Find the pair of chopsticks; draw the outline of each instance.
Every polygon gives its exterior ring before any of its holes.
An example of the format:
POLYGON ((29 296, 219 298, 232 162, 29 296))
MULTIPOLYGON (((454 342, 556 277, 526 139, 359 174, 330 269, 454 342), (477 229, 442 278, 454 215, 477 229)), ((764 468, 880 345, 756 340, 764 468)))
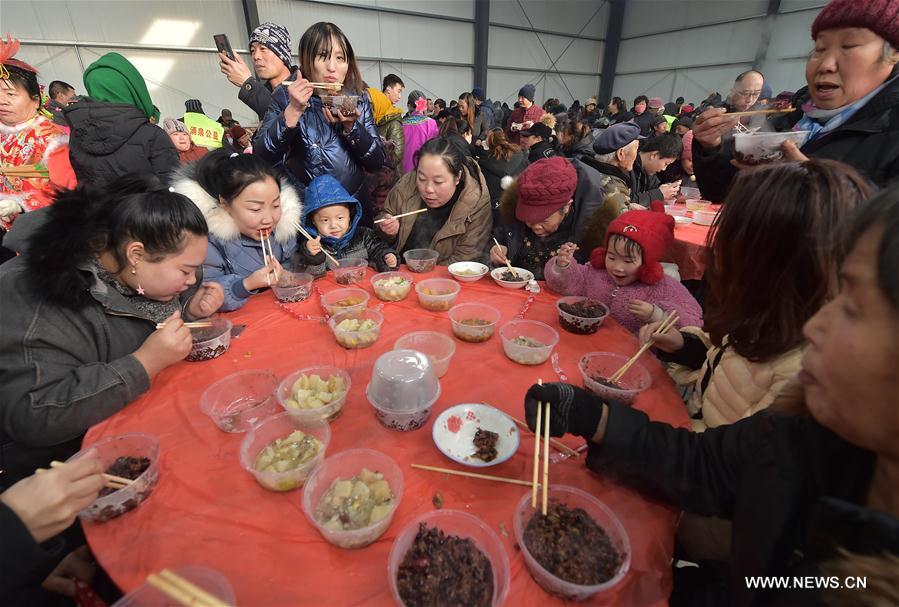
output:
MULTIPOLYGON (((513 275, 517 276, 517 274, 513 269, 513 267, 507 257, 506 262, 506 264, 509 270, 513 275)), ((501 245, 495 237, 493 239, 497 248, 500 249, 501 245)))
POLYGON ((265 276, 269 287, 271 284, 271 278, 269 274, 273 273, 276 281, 280 280, 277 271, 274 266, 275 257, 273 253, 270 240, 271 230, 260 230, 260 242, 262 246, 264 262, 264 266, 272 265, 272 269, 270 273, 265 276), (268 247, 268 253, 266 250, 266 243, 268 247))
POLYGON ((786 113, 794 111, 794 108, 788 107, 789 108, 766 110, 760 110, 739 112, 727 113, 723 115, 726 117, 739 117, 759 115, 766 115, 771 114, 786 113))
POLYGON ((373 223, 377 224, 385 221, 391 219, 396 219, 428 211, 427 207, 404 213, 397 215, 385 217, 374 221, 373 223))
MULTIPOLYGON (((205 321, 185 322, 184 326, 188 328, 201 328, 213 326, 213 322, 207 320, 205 321)), ((161 329, 165 327, 167 323, 163 322, 156 324, 156 329, 161 329)))
POLYGON ((182 605, 193 607, 229 607, 227 603, 196 585, 168 569, 164 569, 158 574, 152 574, 147 577, 146 583, 182 605))
MULTIPOLYGON (((577 456, 578 452, 562 443, 562 442, 554 438, 550 438, 550 444, 559 451, 566 454, 571 457, 577 456)), ((525 422, 514 417, 509 416, 517 425, 524 429, 530 430, 525 422)))
MULTIPOLYGON (((297 222, 293 224, 294 229, 304 236, 308 240, 314 240, 314 238, 297 222)), ((340 266, 340 262, 332 255, 326 251, 323 246, 322 251, 326 257, 330 260, 338 267, 340 266)))
POLYGON ((49 170, 41 165, 23 165, 19 166, 0 166, 0 173, 8 177, 33 178, 49 178, 49 170))
POLYGON ((614 374, 609 379, 610 382, 618 382, 637 360, 644 353, 654 344, 655 336, 664 334, 679 321, 679 317, 673 310, 664 320, 653 334, 650 340, 643 344, 636 354, 632 357, 614 374))
MULTIPOLYGON (((310 82, 309 84, 315 88, 326 89, 336 91, 340 91, 343 87, 343 83, 322 83, 310 82)), ((291 85, 295 81, 285 81, 281 83, 281 86, 287 86, 291 85)))
MULTIPOLYGON (((544 442, 543 453, 542 496, 541 512, 544 517, 547 513, 548 496, 549 453, 550 437, 550 405, 538 401, 535 434, 535 442, 532 485, 532 508, 536 508, 537 503, 540 460, 541 420, 545 417, 543 432, 543 438, 544 442)), ((542 379, 538 379, 538 384, 542 386, 542 379)))
MULTIPOLYGON (((133 480, 118 476, 104 473, 103 476, 105 482, 105 486, 118 490, 126 487, 132 484, 133 480)), ((50 464, 52 468, 59 468, 65 466, 64 462, 54 460, 50 464)), ((35 473, 42 473, 48 470, 40 467, 35 473)))
POLYGON ((411 468, 443 473, 451 475, 462 476, 471 478, 475 478, 525 486, 531 486, 531 482, 529 481, 506 477, 498 476, 462 471, 439 467, 417 464, 410 464, 411 468))

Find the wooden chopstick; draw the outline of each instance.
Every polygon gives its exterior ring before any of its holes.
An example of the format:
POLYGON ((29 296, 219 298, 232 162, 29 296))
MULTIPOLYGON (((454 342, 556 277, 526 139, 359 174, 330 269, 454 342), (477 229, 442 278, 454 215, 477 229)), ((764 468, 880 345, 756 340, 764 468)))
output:
MULTIPOLYGON (((294 223, 294 228, 304 236, 308 240, 315 240, 299 223, 294 223)), ((322 250, 326 257, 332 261, 335 265, 340 266, 340 262, 334 257, 329 253, 323 247, 322 250)))
MULTIPOLYGON (((558 450, 572 456, 578 455, 578 452, 556 439, 550 437, 550 444, 558 450)), ((525 422, 509 415, 510 419, 522 428, 528 430, 530 433, 530 429, 525 422)))
MULTIPOLYGON (((268 266, 269 264, 268 254, 266 250, 265 241, 265 234, 263 230, 259 230, 260 238, 260 243, 262 248, 263 256, 263 263, 264 267, 268 266)), ((271 281, 270 272, 266 274, 266 280, 269 287, 271 286, 271 281)))
MULTIPOLYGON (((132 479, 128 479, 124 477, 103 473, 102 475, 107 484, 105 485, 115 488, 121 488, 130 485, 134 482, 132 479)), ((52 468, 60 468, 65 466, 65 462, 55 460, 50 463, 52 468)))
POLYGON ((228 607, 226 603, 197 585, 168 569, 164 569, 159 573, 159 577, 200 600, 204 604, 213 607, 228 607))
POLYGON ((723 114, 727 117, 738 117, 758 115, 764 115, 781 113, 785 113, 794 111, 794 108, 790 107, 789 108, 779 109, 765 110, 761 110, 738 112, 729 113, 723 114))
POLYGON ((530 487, 533 484, 529 481, 512 478, 497 476, 468 472, 439 467, 415 464, 409 464, 412 468, 461 476, 508 483, 517 485, 521 485, 530 487))
POLYGON ((397 215, 382 218, 374 221, 375 224, 380 223, 389 219, 396 219, 428 211, 427 207, 416 210, 404 213, 397 215))
POLYGON ((542 417, 542 402, 538 401, 537 406, 537 410, 535 436, 535 442, 533 458, 532 494, 531 502, 532 508, 536 508, 537 504, 539 465, 540 441, 542 417))
MULTIPOLYGON (((652 338, 640 347, 637 353, 633 356, 614 374, 609 379, 610 382, 617 382, 626 373, 642 354, 646 352, 654 343, 654 338, 652 338)), ((663 334, 669 330, 680 319, 673 310, 664 320, 653 334, 653 336, 663 334)))
POLYGON ((266 234, 265 242, 267 243, 268 248, 268 252, 269 262, 272 266, 272 271, 277 282, 279 279, 279 275, 274 263, 275 259, 271 243, 271 229, 266 234))
MULTIPOLYGON (((507 257, 506 259, 506 266, 507 264, 509 271, 513 273, 512 274, 517 276, 517 275, 514 271, 512 266, 507 257)), ((501 248, 501 246, 498 242, 498 240, 494 237, 493 239, 497 248, 501 248)))
MULTIPOLYGON (((340 91, 343 87, 343 83, 320 83, 310 82, 309 84, 315 88, 328 89, 336 91, 340 91)), ((287 86, 291 85, 295 81, 283 81, 280 86, 287 86)))
MULTIPOLYGON (((183 326, 190 328, 200 328, 213 326, 214 323, 210 321, 196 321, 192 322, 185 322, 183 326)), ((167 323, 163 322, 156 324, 156 329, 161 329, 165 327, 167 323)))
POLYGON ((550 413, 551 409, 548 402, 544 404, 545 413, 544 432, 544 451, 542 499, 542 505, 541 512, 546 517, 548 504, 549 468, 549 449, 550 427, 550 413))

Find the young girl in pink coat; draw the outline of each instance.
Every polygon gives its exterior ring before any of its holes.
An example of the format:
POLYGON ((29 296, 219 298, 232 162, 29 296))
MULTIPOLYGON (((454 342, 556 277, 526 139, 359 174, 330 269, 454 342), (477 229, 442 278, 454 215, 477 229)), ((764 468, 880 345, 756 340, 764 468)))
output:
POLYGON ((643 324, 660 320, 672 310, 680 316, 677 326, 702 326, 702 310, 698 303, 680 282, 664 274, 658 260, 673 240, 673 217, 658 212, 639 210, 623 213, 609 225, 606 235, 606 247, 594 249, 589 264, 579 264, 572 259, 577 246, 568 242, 560 248, 559 253, 545 264, 545 279, 550 289, 560 294, 585 296, 602 302, 609 306, 613 318, 632 333, 637 333, 643 324))

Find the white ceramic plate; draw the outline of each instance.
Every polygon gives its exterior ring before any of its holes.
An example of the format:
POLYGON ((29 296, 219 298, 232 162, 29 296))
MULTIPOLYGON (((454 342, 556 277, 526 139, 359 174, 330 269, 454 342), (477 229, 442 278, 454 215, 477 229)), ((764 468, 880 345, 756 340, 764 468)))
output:
POLYGON ((487 467, 496 465, 506 461, 517 451, 520 440, 519 431, 514 421, 503 412, 491 406, 482 404, 458 404, 444 411, 435 421, 432 428, 432 437, 437 448, 446 456, 456 462, 473 467, 487 467), (473 444, 473 439, 478 428, 495 432, 500 436, 496 446, 498 456, 490 462, 485 462, 473 455, 476 449, 473 444))
POLYGON ((475 262, 457 262, 449 265, 448 270, 455 279, 461 282, 473 282, 479 280, 486 275, 489 269, 486 265, 475 262), (468 275, 459 273, 465 271, 475 271, 479 273, 468 275))
POLYGON ((513 265, 513 271, 519 276, 524 277, 525 280, 519 281, 510 281, 502 280, 501 277, 502 273, 508 271, 508 266, 502 266, 491 270, 491 276, 497 284, 505 288, 512 289, 519 289, 525 287, 530 280, 534 277, 532 273, 524 269, 515 267, 513 265))

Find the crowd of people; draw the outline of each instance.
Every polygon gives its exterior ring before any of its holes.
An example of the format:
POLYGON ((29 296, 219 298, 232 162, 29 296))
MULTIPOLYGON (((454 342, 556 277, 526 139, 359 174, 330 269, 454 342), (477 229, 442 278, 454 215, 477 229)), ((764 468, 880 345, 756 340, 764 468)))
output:
POLYGON ((899 0, 832 0, 814 20, 805 84, 775 95, 764 74, 754 68, 736 75, 731 90, 693 103, 656 97, 537 103, 534 83, 522 85, 513 106, 489 99, 482 85, 444 99, 429 97, 391 73, 376 87, 363 80, 351 41, 335 23, 318 22, 304 30, 294 56, 288 27, 264 22, 248 38, 251 67, 238 54, 219 53, 221 71, 259 123, 241 126, 228 109, 211 119, 198 99, 187 99, 183 116, 161 116, 140 73, 123 55, 108 52, 84 70, 82 96, 71 84, 53 80, 44 94, 36 69, 21 59, 15 39, 0 43, 0 299, 0 513, 3 604, 53 604, 50 590, 69 597, 89 558, 73 520, 103 485, 98 462, 90 459, 36 476, 34 470, 75 453, 89 427, 115 414, 148 390, 158 372, 184 359, 192 345, 186 322, 241 308, 285 267, 325 275, 327 259, 363 258, 380 271, 396 268, 408 249, 433 248, 441 265, 466 260, 524 268, 556 294, 588 296, 608 304, 612 318, 647 343, 683 389, 691 430, 651 421, 641 412, 560 382, 532 386, 523 408, 533 430, 538 400, 552 406, 552 435, 577 434, 589 440, 587 466, 686 511, 678 532, 677 556, 701 566, 675 568, 671 604, 818 604, 842 593, 748 588, 747 575, 867 575, 868 590, 841 604, 899 604, 895 575, 899 559, 899 290, 899 0), (703 289, 687 288, 664 259, 674 237, 674 219, 663 210, 687 185, 722 207, 710 231, 703 289), (782 159, 752 167, 735 153, 736 133, 805 132, 804 141, 781 144, 782 159), (663 335, 655 333, 669 311, 680 319, 663 335))

